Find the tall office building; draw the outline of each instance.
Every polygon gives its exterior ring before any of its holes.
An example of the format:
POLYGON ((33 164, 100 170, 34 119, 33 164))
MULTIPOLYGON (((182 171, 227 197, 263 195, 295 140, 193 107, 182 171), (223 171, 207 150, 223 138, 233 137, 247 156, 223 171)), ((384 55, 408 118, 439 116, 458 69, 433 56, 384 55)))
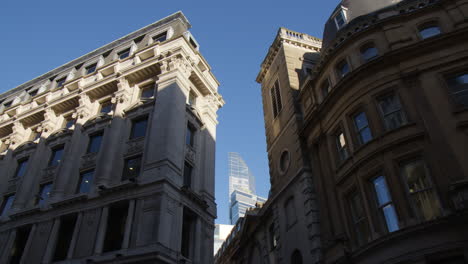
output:
POLYGON ((232 228, 235 226, 233 225, 215 224, 214 239, 214 254, 216 254, 219 249, 222 245, 232 230, 232 228))
POLYGON ((372 264, 376 263, 461 264, 468 263, 468 44, 468 1, 462 0, 342 0, 325 23, 323 41, 302 33, 283 28, 279 30, 262 64, 257 79, 261 86, 272 188, 270 198, 262 208, 251 211, 240 221, 216 258, 219 264, 244 263, 281 263, 372 264))
POLYGON ((216 205, 214 201, 214 172, 217 111, 225 102, 217 91, 218 83, 200 52, 198 43, 189 31, 191 25, 181 11, 167 17, 97 49, 0 95, 0 263, 175 263, 212 263, 214 220, 216 216, 216 205))
POLYGON ((257 196, 255 192, 255 179, 252 173, 246 163, 242 158, 239 153, 233 152, 228 152, 229 186, 229 197, 230 219, 231 224, 234 225, 237 221, 239 217, 243 217, 247 209, 255 206, 259 202, 263 203, 266 199, 257 196))

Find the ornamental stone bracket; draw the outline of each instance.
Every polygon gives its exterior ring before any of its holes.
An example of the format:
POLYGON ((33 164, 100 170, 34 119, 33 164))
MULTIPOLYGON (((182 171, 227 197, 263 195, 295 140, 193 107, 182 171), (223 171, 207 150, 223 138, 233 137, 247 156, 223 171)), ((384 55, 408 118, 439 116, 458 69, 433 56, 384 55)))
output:
POLYGON ((195 164, 196 153, 195 150, 191 147, 187 145, 185 149, 185 156, 186 160, 187 160, 192 163, 195 164))
POLYGON ((82 155, 81 162, 81 168, 83 169, 90 168, 95 166, 97 157, 97 153, 89 153, 83 156, 82 155))
POLYGON ((17 177, 11 179, 9 179, 8 183, 7 192, 15 192, 16 190, 17 185, 20 184, 21 180, 17 177))
POLYGON ((42 182, 49 182, 53 180, 58 167, 56 166, 52 166, 45 168, 43 171, 43 175, 41 181, 42 182))
POLYGON ((136 138, 138 139, 134 139, 127 142, 126 151, 127 152, 125 152, 127 156, 130 155, 140 153, 143 151, 144 139, 145 138, 136 138))
POLYGON ((175 70, 179 70, 187 79, 191 74, 193 70, 193 69, 190 62, 179 54, 180 55, 174 55, 163 60, 159 62, 161 71, 161 75, 175 70))

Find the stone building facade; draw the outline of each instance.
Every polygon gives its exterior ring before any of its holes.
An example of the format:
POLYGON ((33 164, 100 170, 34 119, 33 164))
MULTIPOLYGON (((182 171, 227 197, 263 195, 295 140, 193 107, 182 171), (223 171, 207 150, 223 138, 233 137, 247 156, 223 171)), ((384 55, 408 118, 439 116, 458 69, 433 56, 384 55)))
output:
POLYGON ((189 31, 191 25, 181 11, 112 42, 43 75, 0 95, 0 263, 212 263, 214 220, 216 216, 216 206, 214 196, 214 174, 217 110, 225 103, 217 90, 219 83, 210 71, 210 67, 199 51, 199 45, 189 31))
MULTIPOLYGON (((237 231, 222 248, 224 253, 218 255, 217 263, 244 263, 238 260, 245 258, 246 263, 381 263, 454 264, 468 263, 468 139, 467 135, 468 111, 468 0, 424 0, 382 1, 352 0, 341 2, 326 22, 320 56, 311 67, 306 55, 317 55, 314 51, 298 54, 284 55, 289 45, 282 28, 269 51, 259 76, 262 90, 273 192, 272 197, 264 206, 251 212, 235 230, 237 231), (283 193, 290 193, 296 197, 308 193, 316 212, 316 229, 312 232, 309 224, 298 233, 319 237, 318 242, 290 239, 288 225, 281 221, 292 210, 277 200, 283 193), (302 154, 309 172, 301 184, 301 189, 292 191, 288 175, 281 174, 281 168, 295 167, 299 160, 292 155, 283 155, 284 149, 296 154, 302 154), (247 245, 252 239, 263 249, 267 243, 260 238, 272 236, 275 247, 271 252, 274 257, 254 259, 255 255, 247 245), (292 108, 297 112, 297 128, 282 129, 277 120, 285 119, 292 108), (278 65, 267 62, 272 58, 291 58, 278 65), (311 252, 319 252, 312 262, 304 257, 311 252), (297 251, 285 250, 284 245, 301 251, 302 259, 297 258, 297 251), (300 76, 280 81, 295 73, 300 76), (274 223, 270 231, 262 227, 274 223), (286 182, 275 189, 277 181, 286 182), (291 140, 296 138, 300 143, 295 144, 291 140)), ((297 218, 308 213, 307 203, 295 203, 297 218)), ((294 37, 298 43, 310 37, 304 34, 292 32, 289 36, 294 37)))

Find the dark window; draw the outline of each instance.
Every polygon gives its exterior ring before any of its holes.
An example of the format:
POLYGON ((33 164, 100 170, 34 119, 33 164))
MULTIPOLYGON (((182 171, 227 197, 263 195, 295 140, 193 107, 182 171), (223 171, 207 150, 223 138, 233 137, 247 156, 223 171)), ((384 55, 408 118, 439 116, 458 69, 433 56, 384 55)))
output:
POLYGON ((119 60, 120 58, 121 60, 126 58, 130 56, 130 48, 126 49, 118 53, 119 60))
POLYGON ((378 101, 380 112, 384 121, 385 126, 386 130, 392 130, 397 128, 407 123, 406 117, 402 109, 400 102, 398 98, 395 94, 391 94, 384 97, 379 98, 378 101))
POLYGON ((421 160, 416 160, 401 165, 403 179, 406 184, 408 193, 409 193, 415 212, 422 220, 431 220, 440 216, 441 212, 441 208, 432 185, 425 163, 421 160))
POLYGON ((341 131, 339 131, 336 135, 335 141, 336 141, 337 148, 340 160, 341 161, 343 161, 347 159, 348 157, 348 153, 347 148, 346 139, 343 132, 341 131))
POLYGON ((40 205, 44 205, 50 196, 51 191, 52 187, 52 183, 48 183, 41 186, 40 189, 37 199, 37 204, 40 205))
POLYGON ((302 264, 303 262, 302 255, 299 250, 296 249, 293 253, 291 257, 291 264, 302 264))
POLYGON ((96 71, 97 64, 96 63, 91 65, 90 65, 85 68, 86 72, 86 74, 90 74, 96 71))
POLYGON ((58 166, 60 163, 61 162, 64 149, 63 147, 59 147, 52 150, 52 154, 51 158, 49 162, 49 166, 58 166))
POLYGON ((15 177, 23 177, 26 172, 28 163, 28 159, 21 159, 23 160, 19 160, 18 163, 17 168, 15 173, 15 177))
POLYGON ((167 32, 165 32, 160 34, 159 34, 153 37, 153 41, 156 42, 162 42, 166 40, 167 38, 167 32))
POLYGON ((191 247, 194 243, 193 239, 195 236, 194 231, 195 233, 195 226, 196 216, 193 212, 186 208, 184 208, 183 215, 182 233, 181 246, 181 252, 182 256, 183 256, 190 259, 192 253, 191 251, 191 247))
POLYGON ((336 24, 337 29, 339 29, 343 27, 346 23, 346 19, 342 10, 340 10, 336 15, 334 18, 334 20, 336 24))
POLYGON ((65 128, 70 129, 75 123, 75 119, 74 119, 70 116, 66 118, 65 128))
POLYGON ((189 163, 185 162, 184 167, 184 180, 183 185, 190 188, 191 187, 192 180, 192 176, 193 168, 189 163))
POLYGON ((131 139, 142 137, 144 137, 146 134, 148 120, 146 116, 145 118, 140 118, 132 121, 132 126, 130 138, 131 139))
POLYGON ((352 223, 353 225, 352 230, 354 230, 356 238, 357 245, 362 245, 367 242, 370 236, 366 217, 363 204, 360 195, 356 192, 355 192, 349 196, 347 200, 348 200, 352 223))
POLYGON ((124 203, 120 203, 116 204, 110 206, 107 221, 107 226, 103 248, 103 252, 108 252, 117 250, 121 249, 124 237, 125 231, 125 227, 128 214, 128 206, 129 208, 128 201, 124 203))
POLYGON ((365 61, 369 61, 378 56, 378 51, 374 44, 365 44, 361 49, 361 55, 364 60, 365 61))
POLYGON ((103 102, 101 105, 100 113, 102 114, 106 114, 110 113, 113 109, 113 103, 112 105, 111 101, 105 101, 107 102, 103 102))
POLYGON ((186 139, 186 145, 193 147, 194 145, 194 141, 195 131, 196 131, 194 127, 189 123, 187 124, 186 139))
POLYGON ((7 108, 11 107, 13 101, 9 101, 11 102, 7 102, 3 104, 5 108, 7 108))
POLYGON ((23 227, 17 228, 16 235, 13 245, 10 252, 10 259, 9 264, 19 264, 21 261, 22 256, 31 231, 31 226, 27 226, 23 227))
POLYGON ((80 174, 80 180, 78 188, 77 193, 89 193, 94 181, 94 171, 92 170, 80 174))
POLYGON ((37 95, 38 91, 38 89, 32 91, 28 91, 28 92, 31 97, 35 97, 33 96, 37 95))
POLYGON ((64 216, 60 218, 60 223, 57 241, 53 259, 54 262, 59 261, 66 260, 75 228, 77 217, 76 213, 71 215, 64 216))
POLYGON ((152 84, 147 86, 146 86, 142 88, 141 92, 141 96, 139 96, 143 99, 148 99, 153 97, 154 95, 154 85, 152 84))
POLYGON ((270 90, 271 99, 272 103, 273 111, 273 117, 276 118, 279 114, 282 109, 282 104, 281 100, 280 89, 278 79, 270 90))
POLYGON ((100 132, 90 136, 89 142, 87 150, 87 153, 98 153, 102 142, 103 134, 104 133, 100 132))
POLYGON ((393 205, 392 199, 384 176, 380 176, 375 178, 372 182, 377 200, 377 204, 381 215, 385 221, 388 232, 393 232, 399 230, 399 227, 397 215, 395 209, 393 205))
POLYGON ((195 42, 191 37, 189 40, 189 41, 192 46, 192 47, 196 49, 197 48, 197 44, 195 42))
POLYGON ((365 112, 361 112, 356 115, 355 115, 353 119, 354 119, 355 128, 358 135, 359 141, 361 145, 366 143, 372 140, 372 135, 365 112))
POLYGON ((195 105, 196 100, 196 96, 194 92, 191 91, 189 94, 188 101, 188 105, 192 105, 191 106, 195 105))
POLYGON ((326 100, 324 99, 328 96, 330 89, 330 84, 328 79, 326 79, 322 84, 321 86, 322 100, 326 100))
POLYGON ((346 60, 342 60, 337 66, 337 70, 340 78, 344 77, 345 76, 350 72, 350 68, 348 62, 346 60))
POLYGON ((58 88, 63 86, 66 80, 66 77, 64 77, 56 81, 57 84, 56 87, 58 87, 58 88))
POLYGON ((437 25, 429 24, 430 25, 425 25, 419 28, 419 33, 422 39, 426 39, 437 35, 441 34, 441 30, 440 29, 437 25))
POLYGON ((468 73, 462 73, 446 79, 449 88, 449 92, 455 103, 460 104, 458 105, 468 106, 468 73))
POLYGON ((13 203, 15 198, 15 197, 14 193, 13 195, 5 196, 3 200, 0 212, 0 217, 5 216, 12 206, 13 203))
POLYGON ((133 158, 127 159, 125 160, 124 169, 122 177, 122 181, 137 178, 140 174, 141 169, 141 165, 142 159, 141 161, 141 156, 138 156, 133 158))

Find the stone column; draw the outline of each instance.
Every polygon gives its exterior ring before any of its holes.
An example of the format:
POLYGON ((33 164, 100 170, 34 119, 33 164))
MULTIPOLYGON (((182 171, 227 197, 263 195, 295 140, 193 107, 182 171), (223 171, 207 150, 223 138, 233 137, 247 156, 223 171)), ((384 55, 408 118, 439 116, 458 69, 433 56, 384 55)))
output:
POLYGON ((109 129, 106 130, 103 142, 101 148, 106 150, 106 155, 100 155, 99 164, 96 171, 96 186, 108 186, 112 184, 112 182, 120 182, 121 172, 117 170, 120 167, 115 164, 121 164, 122 150, 127 139, 124 137, 126 129, 126 123, 124 119, 124 111, 129 105, 131 94, 131 89, 128 82, 125 78, 120 78, 118 85, 118 89, 111 101, 114 105, 114 110, 112 122, 109 129))
POLYGON ((126 249, 129 248, 130 242, 130 235, 131 237, 133 219, 135 208, 135 200, 131 200, 130 202, 129 200, 129 205, 127 217, 125 227, 125 232, 123 241, 122 245, 122 249, 126 249))
POLYGON ((29 234, 25 247, 23 251, 23 254, 21 258, 20 263, 25 264, 30 263, 29 255, 28 253, 31 247, 31 246, 35 232, 36 232, 37 224, 34 224, 31 229, 29 233, 29 234))
POLYGON ((54 221, 54 222, 51 233, 50 232, 49 242, 44 255, 42 263, 51 263, 53 258, 53 256, 56 246, 58 234, 60 226, 60 218, 56 218, 54 221))
POLYGON ((79 231, 81 227, 83 215, 83 212, 82 212, 80 213, 79 213, 76 221, 75 226, 70 244, 67 254, 67 259, 72 259, 73 257, 75 247, 78 239, 79 231))
POLYGON ((3 248, 0 248, 1 249, 3 249, 3 254, 0 250, 0 253, 2 253, 0 256, 0 263, 8 263, 8 260, 10 256, 10 252, 13 245, 14 241, 16 238, 16 229, 11 231, 8 239, 5 245, 3 245, 3 248))
POLYGON ((142 176, 142 181, 150 181, 160 177, 165 177, 177 182, 182 183, 182 179, 181 175, 183 169, 186 122, 186 102, 190 89, 189 77, 191 72, 191 68, 189 64, 185 59, 174 56, 166 59, 161 62, 161 72, 157 81, 157 93, 155 105, 148 129, 146 152, 144 163, 146 168, 142 176))
POLYGON ((97 236, 95 248, 94 254, 101 254, 103 250, 104 243, 107 226, 107 223, 109 211, 109 207, 104 207, 102 210, 102 214, 100 220, 97 236))

